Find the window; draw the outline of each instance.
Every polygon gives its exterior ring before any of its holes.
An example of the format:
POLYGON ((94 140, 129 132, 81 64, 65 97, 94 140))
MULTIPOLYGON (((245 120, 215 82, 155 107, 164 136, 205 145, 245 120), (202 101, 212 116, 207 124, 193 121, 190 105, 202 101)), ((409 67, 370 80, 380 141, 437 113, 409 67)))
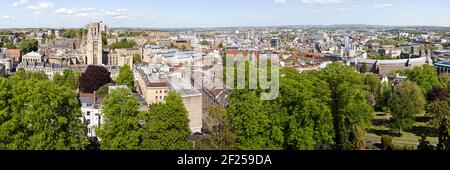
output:
POLYGON ((157 89, 155 93, 158 93, 158 91, 157 89))
POLYGON ((160 99, 162 99, 162 96, 159 96, 160 99))
POLYGON ((87 119, 86 122, 88 124, 90 124, 90 119, 87 119))
POLYGON ((87 116, 90 116, 90 111, 88 111, 87 114, 87 116))
POLYGON ((157 101, 158 97, 158 96, 156 96, 155 98, 157 101))

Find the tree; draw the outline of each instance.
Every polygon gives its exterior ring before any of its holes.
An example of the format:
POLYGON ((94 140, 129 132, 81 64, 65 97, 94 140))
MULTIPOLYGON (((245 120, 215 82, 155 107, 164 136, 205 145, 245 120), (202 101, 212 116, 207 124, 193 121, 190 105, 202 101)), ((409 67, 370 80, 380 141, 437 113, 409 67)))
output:
POLYGON ((401 129, 409 129, 413 124, 415 119, 415 115, 419 114, 423 112, 425 107, 426 101, 420 89, 414 82, 409 81, 405 81, 395 86, 393 97, 392 95, 391 106, 393 127, 398 130, 398 134, 401 134, 401 129))
POLYGON ((120 70, 119 74, 117 78, 116 83, 118 85, 127 85, 130 89, 134 89, 134 82, 133 71, 132 71, 130 66, 128 65, 124 65, 120 70))
POLYGON ((53 79, 56 83, 60 85, 64 85, 70 88, 71 89, 76 90, 78 86, 78 79, 75 74, 72 70, 66 69, 65 71, 64 69, 63 75, 58 75, 60 74, 55 75, 53 79))
POLYGON ((331 92, 328 87, 327 83, 319 78, 316 74, 317 73, 309 72, 298 73, 298 71, 293 69, 281 69, 280 90, 279 98, 274 102, 278 102, 273 108, 275 108, 270 115, 272 119, 278 121, 282 119, 280 127, 286 127, 284 129, 286 138, 284 143, 285 149, 292 150, 308 150, 329 148, 334 144, 333 119, 329 105, 331 92))
POLYGON ((415 67, 410 71, 407 73, 408 79, 409 80, 414 82, 419 86, 425 96, 428 92, 432 90, 432 88, 438 86, 439 84, 437 73, 436 69, 432 66, 428 65, 424 65, 423 67, 415 67))
POLYGON ((393 150, 394 146, 393 148, 392 141, 392 137, 388 135, 383 135, 381 138, 381 144, 383 148, 383 150, 393 150))
POLYGON ((364 63, 361 68, 361 73, 367 73, 369 71, 368 68, 367 64, 365 63, 364 63))
POLYGON ((429 122, 430 125, 435 128, 438 129, 441 123, 445 120, 449 119, 450 115, 450 108, 447 102, 448 101, 434 101, 430 103, 427 108, 427 116, 431 117, 431 119, 429 122))
POLYGON ((388 83, 383 83, 380 89, 380 93, 378 96, 377 103, 376 107, 377 111, 388 112, 390 112, 390 108, 391 100, 393 93, 393 86, 388 83))
POLYGON ((231 121, 226 111, 222 106, 218 105, 213 105, 208 108, 208 115, 205 121, 207 132, 204 139, 205 143, 203 146, 208 146, 205 148, 198 147, 196 148, 203 149, 226 150, 233 150, 237 149, 237 136, 234 132, 232 126, 231 121))
POLYGON ((138 64, 142 63, 141 55, 139 54, 133 54, 133 63, 138 64))
POLYGON ((141 128, 139 123, 138 114, 139 103, 138 101, 131 91, 131 90, 122 88, 114 90, 109 94, 107 96, 103 103, 102 112, 103 117, 104 115, 104 122, 99 128, 97 132, 99 137, 102 139, 100 148, 103 150, 136 150, 141 149, 140 144, 141 128))
POLYGON ((367 91, 369 92, 368 96, 371 96, 373 100, 371 102, 367 101, 373 106, 375 106, 379 101, 381 97, 380 91, 381 89, 381 82, 377 75, 371 74, 367 74, 366 76, 365 83, 366 87, 367 85, 367 91))
POLYGON ((81 114, 79 103, 74 91, 65 86, 60 86, 53 82, 46 79, 40 79, 32 74, 27 78, 14 76, 8 79, 4 78, 0 78, 0 131, 2 132, 0 136, 0 150, 83 150, 87 143, 87 138, 84 131, 85 127, 79 118, 81 114))
POLYGON ((437 147, 438 150, 450 150, 450 119, 446 118, 443 120, 442 121, 438 130, 438 135, 439 143, 437 147))
POLYGON ((148 112, 144 112, 141 116, 144 123, 142 131, 142 140, 141 149, 150 150, 185 150, 189 149, 189 145, 188 138, 191 133, 189 126, 188 112, 184 106, 182 99, 176 92, 171 91, 165 99, 165 103, 159 103, 151 105, 148 112))
MULTIPOLYGON (((266 112, 266 110, 262 102, 258 96, 254 92, 243 90, 233 90, 232 94, 228 102, 227 110, 230 113, 231 119, 234 125, 236 133, 238 136, 239 145, 238 143, 238 149, 243 150, 271 150, 282 149, 282 145, 271 138, 271 130, 270 120, 266 112)), ((284 139, 277 139, 282 141, 284 139)))
POLYGON ((199 43, 204 46, 209 46, 210 44, 210 42, 206 40, 203 40, 199 43))
POLYGON ((104 67, 103 66, 89 65, 84 73, 82 73, 79 82, 80 80, 80 90, 86 93, 92 93, 98 89, 102 86, 108 83, 112 82, 112 80, 110 76, 111 73, 104 67))
POLYGON ((30 40, 25 40, 20 42, 18 46, 19 49, 25 54, 33 51, 37 51, 38 49, 38 41, 34 39, 30 40))
POLYGON ((124 40, 114 43, 109 46, 110 49, 114 49, 127 48, 132 48, 136 46, 136 42, 132 40, 130 41, 129 41, 125 39, 124 40))
POLYGON ((329 105, 333 118, 333 122, 335 141, 335 149, 341 150, 356 149, 361 149, 361 142, 365 135, 361 135, 370 124, 372 116, 373 108, 365 101, 364 80, 361 74, 352 68, 336 62, 329 65, 320 72, 320 78, 326 81, 331 92, 331 98, 329 105))
POLYGON ((430 102, 437 101, 443 101, 447 102, 448 101, 448 97, 449 93, 447 89, 445 88, 435 87, 434 86, 430 92, 429 92, 427 96, 427 100, 430 102))

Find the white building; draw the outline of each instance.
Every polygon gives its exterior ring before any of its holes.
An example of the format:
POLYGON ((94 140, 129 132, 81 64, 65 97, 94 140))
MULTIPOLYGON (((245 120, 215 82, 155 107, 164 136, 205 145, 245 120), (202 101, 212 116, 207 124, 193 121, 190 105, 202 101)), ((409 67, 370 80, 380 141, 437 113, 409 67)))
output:
POLYGON ((97 137, 96 130, 103 122, 103 118, 101 114, 101 106, 98 102, 97 100, 97 96, 94 94, 80 94, 79 98, 81 103, 81 108, 82 116, 81 118, 82 122, 86 124, 88 129, 87 128, 87 133, 88 137, 97 137))

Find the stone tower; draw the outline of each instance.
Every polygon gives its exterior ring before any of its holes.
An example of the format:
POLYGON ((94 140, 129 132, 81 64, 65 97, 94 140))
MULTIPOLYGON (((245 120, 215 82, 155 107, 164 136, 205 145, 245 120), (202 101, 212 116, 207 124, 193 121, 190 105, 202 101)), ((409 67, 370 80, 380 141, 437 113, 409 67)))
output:
POLYGON ((99 65, 103 64, 103 53, 101 29, 101 23, 94 22, 96 23, 90 23, 87 27, 88 31, 87 35, 86 48, 86 53, 85 64, 90 65, 99 65))

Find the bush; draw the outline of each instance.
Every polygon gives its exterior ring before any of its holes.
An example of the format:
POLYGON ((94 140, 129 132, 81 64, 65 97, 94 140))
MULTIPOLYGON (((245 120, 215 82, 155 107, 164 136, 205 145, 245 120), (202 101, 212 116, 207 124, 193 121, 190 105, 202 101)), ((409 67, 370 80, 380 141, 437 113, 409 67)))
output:
POLYGON ((381 138, 381 142, 383 150, 393 150, 392 139, 392 137, 388 135, 383 135, 381 138))

